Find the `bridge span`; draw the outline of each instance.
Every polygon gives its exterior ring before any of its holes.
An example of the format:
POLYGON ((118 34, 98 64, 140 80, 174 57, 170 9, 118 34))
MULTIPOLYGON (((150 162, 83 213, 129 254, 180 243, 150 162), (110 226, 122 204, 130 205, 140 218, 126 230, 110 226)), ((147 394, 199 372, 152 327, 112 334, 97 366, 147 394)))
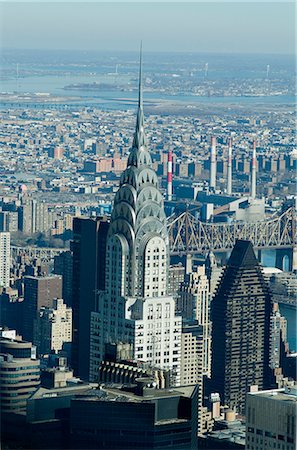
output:
POLYGON ((255 249, 259 250, 263 249, 290 249, 297 248, 296 219, 296 212, 294 207, 290 207, 280 215, 273 217, 268 220, 259 221, 250 223, 237 221, 229 223, 204 223, 195 218, 188 210, 177 216, 171 216, 168 220, 168 226, 170 249, 172 255, 196 254, 199 253, 205 254, 210 251, 217 252, 228 252, 232 250, 235 244, 236 239, 240 239, 251 240, 255 249))
MULTIPOLYGON (((284 257, 284 252, 287 248, 292 253, 291 260, 291 266, 292 270, 297 270, 297 244, 296 221, 296 212, 294 207, 291 207, 281 214, 266 220, 250 223, 244 222, 218 223, 205 223, 198 220, 187 210, 178 215, 168 217, 168 228, 170 248, 170 252, 172 256, 183 256, 189 254, 206 254, 210 251, 221 253, 229 252, 233 249, 236 239, 240 239, 251 240, 256 250, 275 249, 280 251, 281 257, 284 257)), ((21 255, 25 255, 30 258, 39 258, 44 261, 52 259, 62 252, 67 250, 67 248, 15 247, 17 246, 11 246, 11 254, 13 258, 21 255)), ((282 261, 277 266, 281 268, 282 261)))

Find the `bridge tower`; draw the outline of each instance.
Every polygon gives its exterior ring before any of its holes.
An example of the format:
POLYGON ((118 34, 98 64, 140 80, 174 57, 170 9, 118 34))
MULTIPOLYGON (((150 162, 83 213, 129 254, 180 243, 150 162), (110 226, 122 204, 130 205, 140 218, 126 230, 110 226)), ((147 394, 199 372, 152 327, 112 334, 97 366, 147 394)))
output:
POLYGON ((297 246, 294 246, 292 250, 292 271, 297 271, 297 246))
POLYGON ((289 262, 287 271, 288 270, 289 271, 297 270, 297 247, 294 247, 290 248, 282 248, 276 249, 276 257, 275 266, 281 270, 285 271, 286 259, 287 257, 289 262))

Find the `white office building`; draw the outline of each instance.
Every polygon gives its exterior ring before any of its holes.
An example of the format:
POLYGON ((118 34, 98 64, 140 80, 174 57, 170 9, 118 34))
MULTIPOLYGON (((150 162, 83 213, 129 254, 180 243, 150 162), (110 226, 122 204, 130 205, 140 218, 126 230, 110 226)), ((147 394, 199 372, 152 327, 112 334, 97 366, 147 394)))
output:
POLYGON ((91 317, 91 359, 90 368, 91 378, 95 379, 101 361, 104 357, 104 347, 106 342, 129 343, 134 347, 136 359, 143 359, 162 368, 169 368, 175 376, 178 384, 179 376, 177 368, 180 364, 180 345, 181 319, 175 315, 173 298, 168 296, 169 264, 169 242, 162 194, 159 190, 157 176, 152 167, 152 162, 145 138, 140 65, 139 97, 136 129, 126 168, 121 177, 119 189, 116 193, 107 240, 106 255, 106 292, 99 294, 97 310, 91 317))
POLYGON ((171 383, 175 385, 180 385, 181 336, 182 318, 175 315, 175 300, 170 296, 166 297, 150 297, 145 299, 141 298, 136 301, 132 299, 127 300, 127 306, 131 300, 133 303, 130 309, 131 313, 131 317, 135 322, 135 330, 134 355, 135 359, 148 362, 154 367, 171 371, 171 383))
MULTIPOLYGON (((185 282, 182 283, 176 307, 186 321, 190 321, 191 325, 197 322, 196 327, 199 327, 199 333, 194 326, 195 332, 193 335, 193 345, 192 347, 193 355, 190 355, 189 350, 184 348, 184 343, 187 347, 190 341, 187 341, 187 334, 191 332, 183 330, 182 341, 182 360, 192 358, 196 358, 196 363, 202 367, 201 371, 197 369, 201 373, 210 377, 211 355, 211 325, 209 317, 209 281, 205 272, 205 265, 196 267, 196 269, 185 276, 185 282), (200 361, 197 362, 197 357, 200 361)), ((191 377, 186 369, 186 365, 183 364, 183 370, 185 380, 191 377)), ((192 360, 191 365, 194 364, 192 360)))
POLYGON ((72 309, 65 304, 62 299, 53 299, 53 307, 42 307, 39 312, 39 316, 37 321, 36 342, 40 354, 47 354, 53 351, 57 354, 62 348, 64 343, 70 343, 72 340, 72 309))

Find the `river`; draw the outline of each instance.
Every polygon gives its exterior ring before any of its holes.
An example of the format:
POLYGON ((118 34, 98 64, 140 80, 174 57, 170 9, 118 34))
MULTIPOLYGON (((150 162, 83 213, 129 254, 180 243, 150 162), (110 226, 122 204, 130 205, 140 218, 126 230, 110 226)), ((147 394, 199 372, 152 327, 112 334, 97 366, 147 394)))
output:
MULTIPOLYGON (((63 104, 72 104, 73 100, 67 98, 72 97, 77 97, 82 105, 97 104, 98 106, 113 109, 125 109, 135 107, 135 100, 138 94, 133 90, 123 90, 119 89, 111 90, 99 90, 91 87, 88 89, 64 89, 65 86, 82 83, 89 84, 96 82, 112 84, 115 78, 111 75, 83 75, 79 74, 63 75, 56 75, 32 76, 23 77, 17 80, 12 78, 1 80, 0 88, 1 92, 33 93, 48 93, 55 96, 63 97, 63 104)), ((245 105, 253 104, 270 105, 295 105, 295 97, 291 95, 263 96, 259 97, 229 96, 224 97, 210 96, 212 97, 183 94, 174 95, 163 92, 147 92, 145 96, 147 102, 169 101, 170 103, 177 102, 208 105, 206 104, 245 105)), ((125 76, 120 80, 116 83, 120 85, 125 82, 125 76)))
MULTIPOLYGON (((296 307, 289 305, 281 304, 279 305, 281 314, 287 319, 287 336, 290 349, 293 353, 297 351, 296 326, 296 307)), ((262 264, 266 267, 275 267, 276 251, 274 250, 263 250, 261 255, 262 259, 262 264)), ((288 270, 288 266, 286 269, 288 270)))

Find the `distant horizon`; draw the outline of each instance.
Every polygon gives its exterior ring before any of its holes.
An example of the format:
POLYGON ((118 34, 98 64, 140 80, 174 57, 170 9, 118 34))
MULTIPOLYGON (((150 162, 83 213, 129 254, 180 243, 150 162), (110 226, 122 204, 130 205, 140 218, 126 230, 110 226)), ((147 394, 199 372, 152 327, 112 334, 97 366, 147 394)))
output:
MULTIPOLYGON (((216 51, 174 50, 147 50, 143 49, 143 54, 153 54, 157 53, 164 54, 198 54, 204 55, 208 54, 215 55, 219 55, 258 56, 262 55, 277 56, 288 56, 297 58, 297 54, 295 52, 291 53, 258 52, 245 52, 223 51, 225 52, 216 51)), ((35 51, 42 52, 53 52, 90 53, 132 53, 139 54, 139 49, 114 49, 106 50, 100 49, 96 50, 96 49, 62 48, 25 48, 5 47, 0 48, 0 57, 1 55, 1 51, 12 51, 31 52, 35 51)))
POLYGON ((144 50, 148 52, 165 53, 202 53, 233 54, 296 54, 296 34, 295 25, 296 7, 294 3, 286 2, 226 2, 222 1, 212 2, 91 2, 7 2, 0 2, 1 28, 0 36, 2 48, 26 50, 39 48, 46 50, 60 49, 82 51, 113 51, 122 52, 137 51, 141 39, 144 43, 144 50))

